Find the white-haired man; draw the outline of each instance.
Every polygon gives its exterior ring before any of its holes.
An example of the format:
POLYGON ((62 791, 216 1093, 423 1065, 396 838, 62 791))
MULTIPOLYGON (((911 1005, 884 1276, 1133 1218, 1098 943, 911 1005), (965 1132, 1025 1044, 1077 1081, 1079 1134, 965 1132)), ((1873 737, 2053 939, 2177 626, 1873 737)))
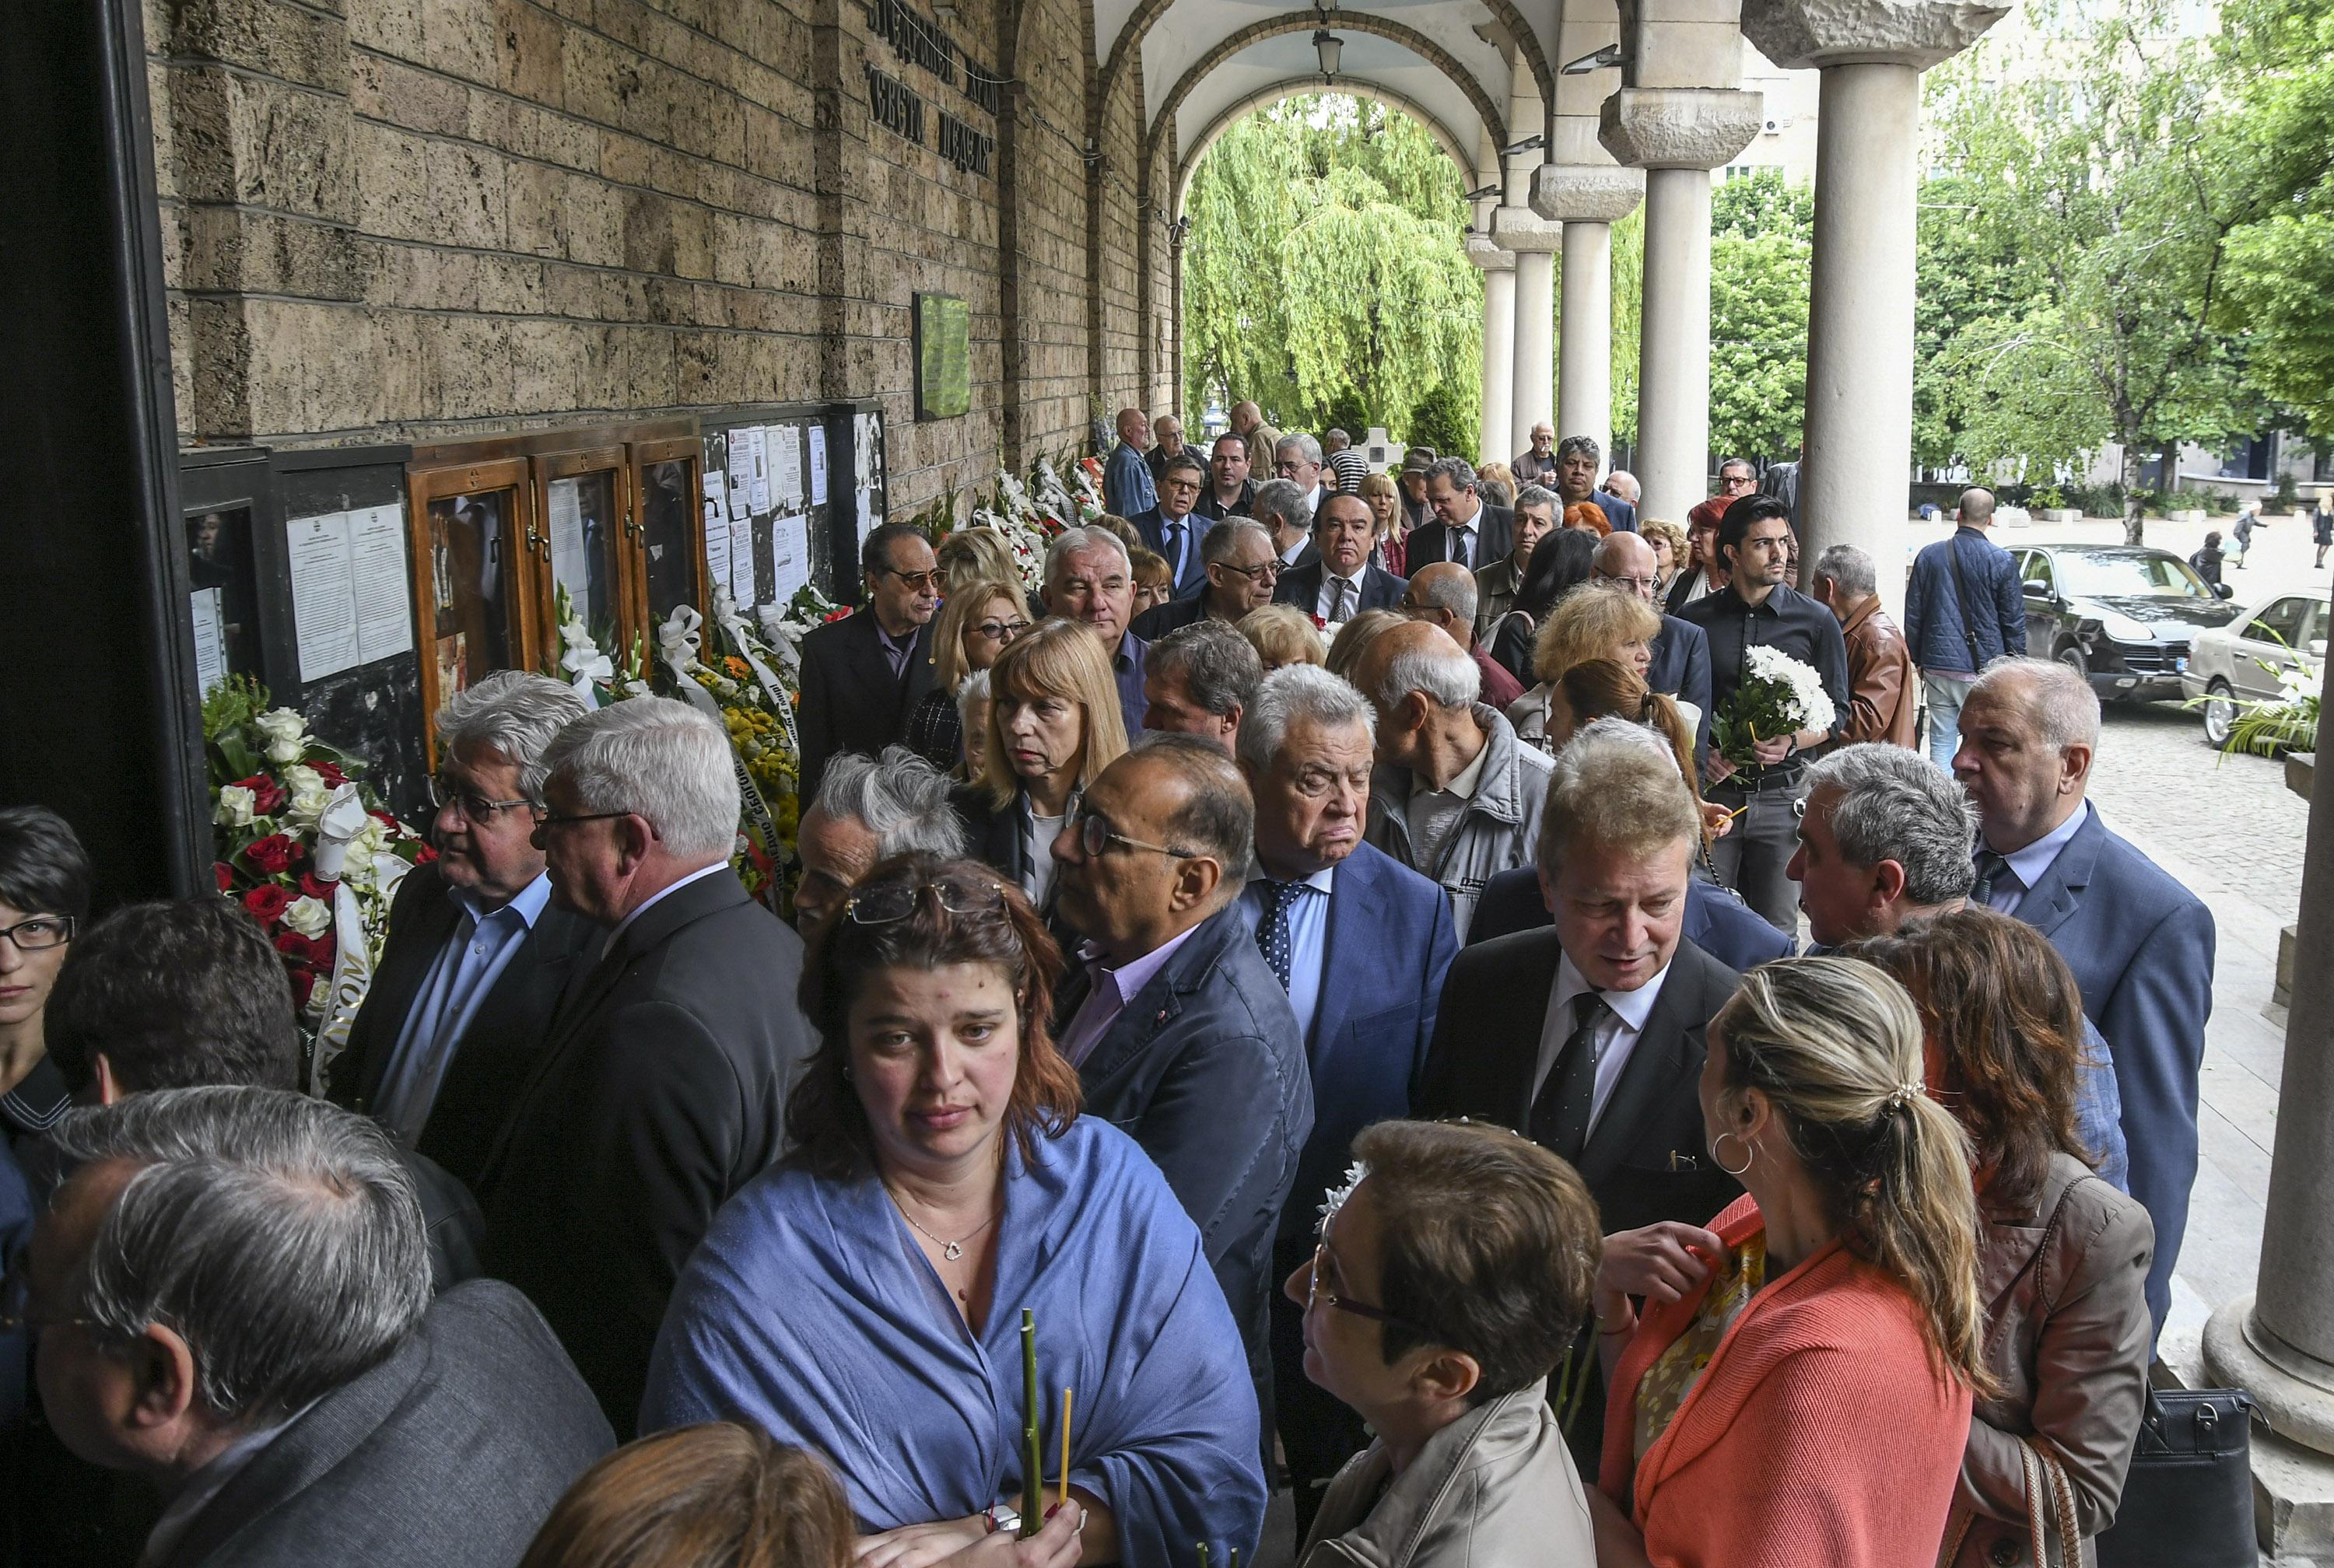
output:
POLYGON ((1475 663, 1440 626, 1411 620, 1378 634, 1355 669, 1354 680, 1377 712, 1368 842, 1439 884, 1451 895, 1455 928, 1461 941, 1484 884, 1496 873, 1529 861, 1538 837, 1550 758, 1519 740, 1502 714, 1479 700, 1481 676, 1475 663))
POLYGON ((1140 732, 1147 705, 1143 691, 1147 640, 1133 632, 1133 582, 1131 557, 1117 535, 1099 527, 1074 527, 1065 530, 1050 545, 1046 563, 1044 599, 1047 614, 1085 623, 1100 640, 1112 668, 1128 734, 1140 732))
POLYGON ((747 895, 729 868, 741 800, 728 736, 713 720, 680 701, 641 697, 597 710, 564 729, 545 755, 546 809, 535 821, 556 899, 607 931, 602 957, 569 988, 478 1185, 488 1273, 521 1287, 553 1324, 621 1436, 632 1432, 657 1329, 677 1274, 723 1200, 782 1152, 784 1105, 814 1040, 794 1000, 804 957, 801 938, 747 895))
POLYGON ((794 895, 796 926, 805 938, 848 897, 854 885, 879 862, 899 854, 919 853, 947 861, 967 854, 967 840, 961 821, 950 805, 950 781, 930 763, 904 746, 892 746, 876 758, 849 753, 831 764, 815 800, 801 817, 796 842, 801 876, 794 895))

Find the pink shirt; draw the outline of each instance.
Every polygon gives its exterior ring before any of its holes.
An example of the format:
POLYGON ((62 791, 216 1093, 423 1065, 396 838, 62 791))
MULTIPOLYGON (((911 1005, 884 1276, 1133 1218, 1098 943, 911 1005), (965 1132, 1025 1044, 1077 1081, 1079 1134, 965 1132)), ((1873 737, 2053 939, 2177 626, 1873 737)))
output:
MULTIPOLYGON (((1069 1024, 1059 1044, 1060 1054, 1073 1066, 1080 1065, 1120 1015, 1129 1002, 1152 980, 1198 927, 1194 925, 1150 952, 1116 969, 1096 962, 1091 993, 1069 1024)), ((1091 944, 1081 954, 1091 961, 1098 958, 1099 950, 1091 944)))

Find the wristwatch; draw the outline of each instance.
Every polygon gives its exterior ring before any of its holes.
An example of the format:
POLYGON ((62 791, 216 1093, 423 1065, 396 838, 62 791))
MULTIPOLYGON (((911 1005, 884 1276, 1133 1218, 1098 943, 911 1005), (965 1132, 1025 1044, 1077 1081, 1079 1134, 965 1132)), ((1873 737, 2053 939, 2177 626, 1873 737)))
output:
POLYGON ((999 1502, 992 1505, 983 1515, 989 1534, 1006 1532, 1018 1533, 1021 1526, 1020 1516, 1016 1509, 1005 1503, 999 1502))

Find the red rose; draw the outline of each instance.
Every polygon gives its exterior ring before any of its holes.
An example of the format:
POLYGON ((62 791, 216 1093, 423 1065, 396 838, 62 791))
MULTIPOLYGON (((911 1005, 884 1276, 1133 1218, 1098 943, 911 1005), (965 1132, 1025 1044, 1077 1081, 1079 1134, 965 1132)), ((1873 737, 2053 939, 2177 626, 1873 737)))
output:
POLYGON ((294 930, 285 929, 275 935, 274 944, 279 953, 291 962, 297 965, 313 965, 314 961, 313 946, 312 939, 294 930))
POLYGON ((243 851, 246 860, 265 874, 272 876, 285 872, 299 855, 299 847, 285 834, 275 833, 256 841, 243 851))
POLYGON ((418 851, 413 864, 420 865, 430 863, 439 858, 439 851, 433 847, 426 844, 418 851))
POLYGON ((1327 623, 1324 618, 1316 614, 1309 614, 1308 616, 1316 630, 1326 630, 1327 623))
POLYGON ((233 873, 232 868, 226 861, 217 861, 215 865, 215 874, 218 890, 223 893, 229 891, 232 886, 233 873))
POLYGON ((235 782, 235 786, 250 790, 254 795, 253 808, 255 814, 271 815, 282 808, 288 799, 286 792, 277 782, 265 773, 235 782))
POLYGON ((304 1009, 319 976, 313 972, 298 969, 287 970, 295 1009, 304 1009))
POLYGON ((293 894, 278 884, 265 883, 250 890, 243 896, 243 906, 256 918, 264 927, 273 926, 283 915, 293 900, 293 894))
POLYGON ((388 811, 377 809, 369 809, 367 814, 392 830, 397 829, 400 825, 396 817, 388 811))
POLYGON ((334 896, 334 884, 322 881, 311 871, 303 870, 298 880, 299 890, 302 894, 330 903, 334 896))
POLYGON ((337 955, 337 945, 335 937, 329 931, 310 940, 310 953, 312 959, 321 969, 329 971, 335 963, 337 955))
POLYGON ((340 767, 329 762, 317 761, 309 765, 327 787, 336 787, 347 782, 347 776, 340 767))

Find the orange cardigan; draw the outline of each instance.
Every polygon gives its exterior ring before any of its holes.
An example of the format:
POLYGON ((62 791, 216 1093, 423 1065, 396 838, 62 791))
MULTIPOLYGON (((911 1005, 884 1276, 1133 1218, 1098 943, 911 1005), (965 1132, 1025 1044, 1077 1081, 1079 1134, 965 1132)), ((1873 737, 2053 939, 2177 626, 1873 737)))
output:
MULTIPOLYGON (((1615 1369, 1599 1484, 1642 1527, 1648 1558, 1665 1568, 1934 1568, 1957 1482, 1972 1408, 1970 1390, 1933 1369, 1918 1307, 1899 1284, 1835 1239, 1757 1294, 1730 1326, 1712 1361, 1630 1480, 1636 1385, 1654 1359, 1689 1323, 1699 1299, 1650 1308, 1615 1369)), ((1754 1200, 1745 1195, 1711 1227, 1731 1247, 1764 1227, 1754 1200)))

